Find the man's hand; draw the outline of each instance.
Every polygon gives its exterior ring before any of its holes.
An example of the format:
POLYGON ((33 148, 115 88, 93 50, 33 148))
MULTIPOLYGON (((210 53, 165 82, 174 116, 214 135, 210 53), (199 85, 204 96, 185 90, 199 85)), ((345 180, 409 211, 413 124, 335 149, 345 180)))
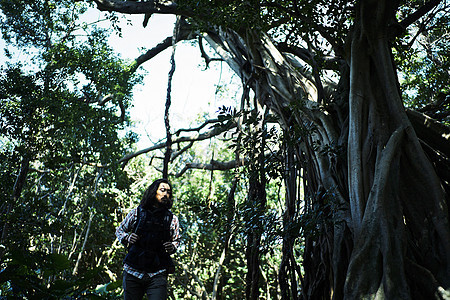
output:
POLYGON ((173 243, 171 242, 167 242, 163 244, 165 251, 169 254, 173 254, 176 250, 176 249, 173 243))
POLYGON ((137 234, 133 233, 132 233, 128 235, 127 239, 128 243, 132 244, 136 243, 139 240, 139 236, 137 234))

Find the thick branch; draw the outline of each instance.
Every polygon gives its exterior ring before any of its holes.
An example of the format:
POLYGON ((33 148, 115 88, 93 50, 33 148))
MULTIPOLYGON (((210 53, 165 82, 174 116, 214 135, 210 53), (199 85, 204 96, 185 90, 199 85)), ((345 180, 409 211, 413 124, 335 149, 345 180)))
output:
MULTIPOLYGON (((172 40, 173 48, 171 58, 170 60, 171 64, 171 68, 168 75, 168 83, 166 100, 165 109, 164 120, 166 132, 166 150, 164 158, 163 171, 163 178, 167 178, 170 159, 171 156, 172 138, 170 127, 170 123, 169 114, 171 103, 171 99, 172 81, 174 72, 176 67, 175 60, 175 45, 174 40, 172 40)), ((175 32, 173 36, 175 37, 175 32)), ((175 26, 178 27, 178 24, 175 26)))
POLYGON ((413 13, 409 15, 399 23, 393 25, 393 27, 391 31, 391 35, 393 36, 397 36, 403 33, 406 28, 421 18, 442 2, 444 2, 441 0, 430 0, 417 10, 413 13))
POLYGON ((170 36, 164 39, 164 40, 154 47, 138 57, 132 64, 130 67, 130 73, 134 72, 138 67, 147 61, 151 59, 166 49, 172 46, 174 42, 176 43, 183 40, 187 40, 191 39, 195 37, 195 33, 192 28, 190 24, 188 24, 183 18, 176 24, 180 27, 177 28, 175 36, 170 36))
POLYGON ((443 153, 448 157, 450 157, 450 128, 439 122, 431 118, 426 115, 416 111, 407 108, 407 115, 413 126, 416 133, 418 137, 437 150, 443 153))
POLYGON ((130 68, 130 73, 134 72, 137 68, 145 62, 151 59, 163 51, 171 46, 172 46, 172 38, 173 37, 169 36, 156 46, 149 50, 145 53, 139 56, 132 64, 130 68))
MULTIPOLYGON (((309 64, 310 64, 313 59, 313 53, 312 53, 308 50, 307 49, 295 46, 289 45, 286 43, 282 43, 277 46, 280 51, 290 53, 298 57, 305 62, 309 64)), ((339 70, 337 62, 338 63, 344 62, 342 59, 335 56, 326 56, 320 58, 324 61, 322 61, 322 66, 324 69, 335 70, 339 70)))
POLYGON ((364 298, 360 293, 368 293, 382 295, 387 299, 410 299, 409 292, 406 282, 401 253, 404 252, 401 236, 403 228, 402 212, 399 199, 395 197, 395 190, 398 185, 394 178, 398 178, 396 171, 398 170, 399 151, 405 136, 405 128, 398 128, 391 136, 385 147, 378 152, 374 179, 361 226, 360 234, 355 237, 355 245, 349 265, 345 286, 346 299, 359 299, 364 298), (386 283, 395 284, 395 288, 391 288, 386 283), (369 272, 361 271, 363 268, 373 270, 369 272))
POLYGON ((415 22, 433 9, 440 3, 444 1, 440 0, 430 0, 417 10, 415 12, 408 16, 403 20, 399 24, 401 28, 405 29, 410 25, 415 22))
POLYGON ((176 173, 176 177, 180 177, 181 176, 189 169, 215 170, 221 170, 221 171, 233 169, 242 166, 246 163, 246 159, 242 159, 238 160, 235 160, 227 162, 222 162, 211 160, 211 164, 197 163, 187 163, 185 167, 177 174, 176 173))
POLYGON ((128 14, 141 14, 150 13, 167 14, 180 15, 191 16, 192 12, 184 10, 180 10, 174 2, 170 1, 165 1, 165 4, 161 4, 159 0, 145 1, 133 1, 111 0, 93 0, 97 5, 98 9, 102 11, 113 11, 128 14))
POLYGON ((445 108, 450 105, 450 95, 449 95, 442 93, 438 93, 435 97, 434 101, 416 110, 427 115, 439 121, 443 121, 446 117, 450 115, 450 111, 445 108))

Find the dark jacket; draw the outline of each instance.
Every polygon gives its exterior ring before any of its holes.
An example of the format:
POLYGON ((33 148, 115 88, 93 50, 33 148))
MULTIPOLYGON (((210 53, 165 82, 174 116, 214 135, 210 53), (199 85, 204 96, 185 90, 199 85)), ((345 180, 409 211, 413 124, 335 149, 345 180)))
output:
POLYGON ((128 253, 125 258, 124 262, 135 269, 147 272, 156 272, 165 268, 169 273, 173 273, 174 269, 174 265, 170 256, 165 250, 163 244, 171 241, 171 236, 170 227, 173 217, 172 212, 166 208, 154 208, 147 210, 139 206, 137 213, 138 215, 136 225, 134 231, 139 236, 139 240, 130 246, 128 253))

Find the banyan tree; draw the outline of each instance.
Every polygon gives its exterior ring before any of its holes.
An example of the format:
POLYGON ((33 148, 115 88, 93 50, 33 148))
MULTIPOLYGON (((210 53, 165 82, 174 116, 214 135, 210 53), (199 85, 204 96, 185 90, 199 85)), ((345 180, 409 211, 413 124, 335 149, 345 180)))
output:
MULTIPOLYGON (((145 25, 152 14, 172 14, 178 16, 174 35, 136 59, 134 68, 182 40, 198 38, 200 45, 208 44, 216 52, 214 59, 224 60, 242 80, 243 103, 250 103, 259 116, 252 130, 264 130, 266 122, 277 122, 284 134, 278 157, 286 189, 283 244, 283 256, 279 268, 278 281, 282 299, 443 299, 450 298, 450 235, 449 212, 450 148, 449 109, 449 3, 443 0, 415 1, 384 0, 336 1, 309 0, 283 1, 216 1, 212 0, 146 1, 94 0, 99 10, 128 14, 141 14, 145 25), (301 234, 288 229, 290 223, 300 216, 320 210, 326 221, 314 225, 315 234, 305 235, 302 267, 297 264, 291 243, 301 234), (419 71, 418 61, 424 63, 419 71)), ((216 162, 209 167, 218 169, 248 163, 250 172, 248 198, 262 206, 265 202, 265 176, 271 166, 265 153, 256 149, 264 143, 265 134, 254 134, 258 139, 254 151, 245 152, 249 157, 237 157, 235 162, 216 162)), ((258 242, 262 233, 249 232, 247 250, 247 299, 258 299, 258 242)), ((165 146, 179 142, 181 138, 172 136, 165 146)), ((231 127, 214 127, 214 134, 231 127)), ((207 63, 213 59, 204 53, 207 63)))

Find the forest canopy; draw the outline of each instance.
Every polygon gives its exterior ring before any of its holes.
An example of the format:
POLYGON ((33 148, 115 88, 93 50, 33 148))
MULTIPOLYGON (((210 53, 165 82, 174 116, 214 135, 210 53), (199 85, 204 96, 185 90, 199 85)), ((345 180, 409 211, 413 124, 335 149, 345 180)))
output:
POLYGON ((441 0, 417 1, 320 1, 213 1, 209 0, 149 1, 98 0, 88 1, 42 1, 0 0, 2 36, 7 46, 0 76, 0 132, 2 199, 0 210, 0 297, 93 298, 115 299, 121 296, 121 263, 126 251, 115 238, 113 231, 129 210, 137 205, 146 187, 156 178, 167 177, 173 184, 177 199, 174 209, 182 224, 183 241, 175 258, 177 271, 170 279, 170 299, 450 299, 450 240, 449 205, 450 179, 449 2, 441 0), (217 115, 180 128, 173 127, 170 116, 176 45, 187 42, 198 48, 206 67, 225 62, 241 81, 241 92, 234 107, 220 105, 217 115), (167 75, 167 91, 164 114, 165 138, 146 149, 136 149, 137 134, 132 133, 129 111, 133 101, 133 89, 145 75, 140 70, 163 51, 171 52, 171 69, 167 75), (131 61, 122 59, 108 42, 108 35, 121 33, 123 15, 141 15, 144 28, 155 13, 177 16, 172 34, 131 61), (88 24, 81 17, 89 10, 100 10, 104 19, 88 24), (29 59, 17 62, 8 47, 26 53, 29 59))

